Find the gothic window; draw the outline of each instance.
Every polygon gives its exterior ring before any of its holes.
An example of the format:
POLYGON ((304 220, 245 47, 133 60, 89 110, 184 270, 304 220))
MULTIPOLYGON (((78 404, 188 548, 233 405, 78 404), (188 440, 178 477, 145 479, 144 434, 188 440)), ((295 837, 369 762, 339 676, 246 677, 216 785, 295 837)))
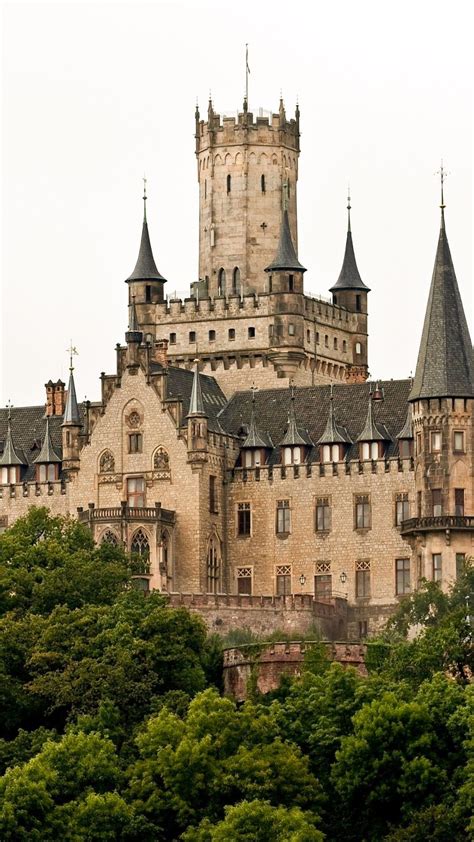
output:
POLYGON ((167 530, 162 530, 160 538, 160 572, 167 580, 169 576, 170 556, 170 538, 169 534, 167 530))
POLYGON ((164 447, 160 446, 155 452, 153 460, 153 465, 154 469, 161 470, 169 470, 169 456, 167 452, 164 447))
POLYGON ((316 563, 316 574, 314 578, 315 595, 316 599, 321 598, 330 598, 332 595, 332 586, 331 563, 330 561, 321 561, 316 563))
POLYGON ((347 350, 347 341, 345 340, 343 340, 343 352, 345 353, 347 350))
POLYGON ((251 504, 248 502, 238 503, 237 512, 237 534, 240 536, 250 536, 251 532, 251 504))
POLYGON ((131 433, 128 437, 129 441, 129 445, 128 452, 131 454, 137 453, 141 453, 143 445, 142 437, 142 433, 131 433))
POLYGON ((334 337, 333 344, 334 346, 334 350, 337 350, 338 348, 338 341, 336 337, 334 337))
POLYGON ((213 536, 209 541, 207 555, 207 593, 218 593, 220 590, 220 571, 221 573, 219 542, 216 536, 213 536))
POLYGON ((227 190, 227 194, 230 194, 231 192, 231 175, 229 174, 227 175, 226 184, 227 190))
POLYGON ((370 597, 370 560, 360 560, 356 562, 356 597, 361 598, 365 598, 370 597))
POLYGON ((370 528, 370 500, 369 495, 357 495, 355 498, 355 529, 366 529, 370 528))
POLYGON ((225 270, 224 268, 220 268, 218 274, 218 295, 225 295, 226 279, 226 275, 225 270))
POLYGON ((261 176, 261 192, 265 194, 266 190, 265 175, 263 173, 261 176))
POLYGON ((145 299, 146 303, 150 303, 152 300, 152 294, 151 285, 147 284, 145 288, 145 299))
POLYGON ((252 567, 238 567, 236 573, 237 571, 237 590, 238 594, 247 595, 251 595, 252 591, 252 567))
POLYGON ((276 517, 276 533, 279 535, 287 535, 290 533, 291 525, 291 519, 290 500, 280 500, 277 502, 276 517))
POLYGON ((99 468, 100 473, 113 473, 115 470, 115 462, 113 454, 110 450, 106 450, 100 457, 99 468))
POLYGON ((109 544, 114 546, 118 546, 119 541, 116 533, 109 529, 104 532, 101 538, 101 544, 109 544))
POLYGON ((455 516, 464 516, 464 488, 454 488, 455 498, 455 516))
POLYGON ((240 290, 240 269, 236 266, 233 271, 233 273, 232 290, 233 294, 238 294, 240 290))
POLYGON ((145 506, 145 481, 143 477, 133 477, 127 479, 127 501, 129 506, 133 508, 140 508, 145 506))
POLYGON ((150 547, 148 538, 146 534, 143 529, 139 528, 133 536, 131 544, 131 552, 136 555, 138 555, 145 559, 149 558, 150 551, 150 547))
POLYGON ((361 355, 362 351, 362 346, 360 342, 356 342, 355 347, 355 351, 356 355, 361 355))
POLYGON ((331 510, 329 498, 325 497, 323 498, 318 498, 316 504, 316 531, 321 532, 328 532, 331 527, 331 510))

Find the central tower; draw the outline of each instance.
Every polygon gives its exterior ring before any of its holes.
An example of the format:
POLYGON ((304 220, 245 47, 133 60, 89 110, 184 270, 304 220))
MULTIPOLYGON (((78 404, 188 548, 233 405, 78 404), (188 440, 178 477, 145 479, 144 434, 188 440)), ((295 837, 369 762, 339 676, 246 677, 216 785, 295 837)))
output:
POLYGON ((212 101, 209 101, 207 122, 201 120, 198 108, 195 114, 195 132, 199 190, 199 286, 202 295, 209 296, 268 292, 268 278, 264 271, 274 258, 279 242, 283 206, 287 207, 292 240, 297 249, 297 195, 298 161, 300 149, 299 110, 297 105, 294 119, 287 120, 282 98, 277 113, 257 116, 248 111, 245 98, 242 112, 235 117, 221 116, 214 112, 212 101))

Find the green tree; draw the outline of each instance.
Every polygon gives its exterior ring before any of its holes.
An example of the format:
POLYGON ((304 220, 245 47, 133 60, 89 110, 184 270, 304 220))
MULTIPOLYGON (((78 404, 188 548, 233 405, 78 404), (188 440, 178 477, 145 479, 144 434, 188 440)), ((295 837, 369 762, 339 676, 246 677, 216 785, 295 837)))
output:
POLYGON ((323 842, 324 836, 317 828, 315 817, 297 807, 292 808, 276 807, 262 800, 253 800, 240 803, 226 808, 224 819, 214 824, 205 819, 199 828, 187 830, 181 838, 186 842, 246 842, 315 842, 323 842))

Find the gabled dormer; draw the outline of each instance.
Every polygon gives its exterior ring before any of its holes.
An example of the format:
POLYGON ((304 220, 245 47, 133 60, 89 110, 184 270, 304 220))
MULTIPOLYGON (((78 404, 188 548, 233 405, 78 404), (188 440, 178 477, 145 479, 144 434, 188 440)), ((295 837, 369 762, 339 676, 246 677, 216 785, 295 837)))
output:
POLYGON ((259 431, 256 421, 255 414, 255 394, 253 390, 252 395, 252 405, 250 422, 247 435, 241 446, 240 463, 243 468, 259 467, 268 461, 269 455, 274 446, 270 437, 267 433, 259 431))
POLYGON ((294 389, 292 389, 290 408, 288 415, 288 424, 283 438, 280 443, 281 459, 282 464, 287 465, 297 465, 305 462, 313 443, 307 430, 297 424, 295 409, 295 396, 294 389))
POLYGON ((352 445, 352 441, 345 427, 338 424, 335 416, 333 387, 331 385, 329 411, 328 418, 324 432, 317 442, 319 449, 319 458, 321 463, 336 463, 345 459, 348 449, 352 445))
POLYGON ((373 406, 374 394, 371 389, 369 396, 368 409, 364 427, 357 439, 359 446, 359 459, 362 461, 382 459, 385 455, 389 443, 391 438, 384 424, 377 422, 374 416, 373 406))
POLYGON ((21 481, 22 471, 27 465, 26 461, 21 456, 14 443, 11 419, 11 404, 8 407, 8 423, 6 437, 3 452, 0 458, 0 484, 5 485, 17 483, 21 481))
POLYGON ((46 416, 45 431, 40 452, 34 460, 36 471, 36 482, 52 482, 59 479, 59 475, 61 459, 55 450, 52 444, 49 425, 49 416, 46 416))

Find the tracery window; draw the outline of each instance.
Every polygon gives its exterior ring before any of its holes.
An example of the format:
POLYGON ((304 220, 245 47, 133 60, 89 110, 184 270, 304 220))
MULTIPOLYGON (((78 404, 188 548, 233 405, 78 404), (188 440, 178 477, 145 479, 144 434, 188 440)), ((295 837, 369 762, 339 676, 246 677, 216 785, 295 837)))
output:
POLYGON ((99 468, 100 473, 111 473, 115 471, 115 462, 113 454, 110 450, 106 450, 100 457, 99 468))
POLYGON ((111 530, 106 530, 103 534, 101 540, 101 544, 109 544, 115 546, 117 546, 119 542, 116 533, 111 530))
POLYGON ((143 529, 139 528, 135 533, 132 540, 131 547, 131 551, 132 553, 140 556, 145 559, 149 559, 150 550, 149 541, 147 536, 143 529))
POLYGON ((220 558, 220 551, 218 539, 214 536, 209 539, 207 558, 207 593, 218 593, 220 589, 220 575, 221 571, 220 558))
POLYGON ((160 446, 155 452, 153 462, 153 468, 160 470, 165 470, 169 469, 169 455, 164 447, 160 446))

